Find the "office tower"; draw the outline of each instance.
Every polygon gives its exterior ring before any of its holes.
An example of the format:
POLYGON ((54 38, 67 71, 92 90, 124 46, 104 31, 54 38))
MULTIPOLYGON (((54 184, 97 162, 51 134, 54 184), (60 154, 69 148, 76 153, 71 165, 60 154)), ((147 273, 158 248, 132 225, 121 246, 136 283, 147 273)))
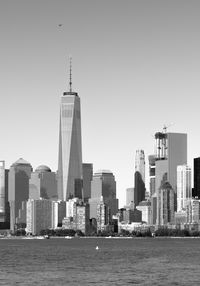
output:
POLYGON ((149 155, 148 160, 149 158, 149 180, 150 194, 150 198, 155 192, 155 161, 156 159, 155 155, 149 155))
POLYGON ((93 164, 89 163, 83 163, 82 167, 83 169, 83 195, 84 201, 88 201, 89 198, 91 198, 91 183, 93 175, 93 164))
POLYGON ((69 92, 64 92, 61 98, 60 113, 60 122, 59 145, 58 172, 58 195, 59 199, 65 201, 70 198, 75 197, 82 198, 82 154, 81 131, 81 118, 80 99, 77 93, 72 91, 71 72, 71 64, 70 67, 70 88, 69 92))
POLYGON ((134 179, 135 183, 134 192, 134 201, 136 207, 139 203, 139 202, 145 200, 145 162, 145 158, 144 151, 142 150, 138 150, 136 151, 135 162, 135 170, 134 179))
POLYGON ((169 182, 165 181, 159 190, 157 200, 157 206, 158 204, 157 213, 157 224, 160 225, 165 225, 169 223, 174 223, 174 191, 172 188, 172 187, 169 182))
POLYGON ((158 133, 155 134, 156 150, 155 174, 156 180, 155 184, 156 186, 156 193, 161 186, 161 182, 162 182, 164 177, 170 184, 175 192, 176 194, 177 186, 177 166, 187 164, 187 134, 175 133, 159 133, 159 139, 158 137, 158 133))
POLYGON ((89 199, 90 209, 90 218, 97 218, 97 207, 98 203, 100 203, 101 197, 102 195, 104 203, 109 207, 110 211, 110 218, 117 213, 118 207, 118 199, 116 199, 116 183, 115 178, 112 172, 107 170, 101 170, 96 172, 93 176, 93 178, 91 184, 91 199, 89 199))
POLYGON ((54 202, 50 200, 42 199, 36 200, 32 199, 28 199, 27 204, 27 209, 26 228, 26 232, 35 235, 39 235, 42 230, 51 229, 55 228, 54 218, 55 220, 55 218, 53 214, 54 212, 54 202))
POLYGON ((142 177, 143 182, 145 182, 145 155, 143 150, 136 150, 135 163, 135 172, 139 172, 141 175, 141 179, 142 177))
POLYGON ((29 198, 37 200, 41 198, 47 199, 58 200, 57 187, 56 175, 53 171, 52 173, 50 168, 44 165, 40 165, 40 166, 36 168, 34 172, 31 173, 31 177, 29 183, 29 198))
POLYGON ((127 188, 126 191, 126 206, 128 206, 132 204, 134 204, 134 188, 127 188))
POLYGON ((31 175, 32 170, 32 166, 28 162, 21 158, 11 165, 8 175, 8 198, 10 206, 10 227, 11 231, 14 231, 15 223, 16 223, 16 219, 19 215, 19 210, 21 209, 23 201, 27 201, 29 197, 29 179, 31 175))
POLYGON ((9 227, 9 222, 10 220, 9 215, 9 211, 8 194, 8 171, 9 170, 5 169, 5 161, 0 161, 0 226, 5 226, 5 228, 9 227))
POLYGON ((181 211, 181 210, 185 209, 186 206, 188 202, 192 197, 191 178, 191 169, 189 166, 185 165, 180 165, 178 166, 177 167, 177 211, 181 211))
POLYGON ((196 158, 194 158, 194 182, 193 195, 192 193, 193 197, 197 197, 200 198, 200 157, 196 158))
MULTIPOLYGON (((174 200, 174 210, 177 211, 177 166, 187 164, 187 134, 175 133, 161 133, 159 132, 155 134, 155 146, 156 148, 155 153, 156 157, 155 166, 155 185, 157 198, 159 194, 159 191, 163 184, 167 181, 171 186, 174 192, 175 197, 174 200)), ((157 200, 157 216, 159 212, 159 204, 157 200)))

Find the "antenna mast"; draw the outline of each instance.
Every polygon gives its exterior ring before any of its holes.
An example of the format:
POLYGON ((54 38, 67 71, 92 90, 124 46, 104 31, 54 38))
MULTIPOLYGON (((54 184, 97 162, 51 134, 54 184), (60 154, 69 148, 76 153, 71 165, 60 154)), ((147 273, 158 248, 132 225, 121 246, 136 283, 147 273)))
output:
POLYGON ((70 92, 72 92, 72 57, 70 57, 70 73, 69 86, 70 92))

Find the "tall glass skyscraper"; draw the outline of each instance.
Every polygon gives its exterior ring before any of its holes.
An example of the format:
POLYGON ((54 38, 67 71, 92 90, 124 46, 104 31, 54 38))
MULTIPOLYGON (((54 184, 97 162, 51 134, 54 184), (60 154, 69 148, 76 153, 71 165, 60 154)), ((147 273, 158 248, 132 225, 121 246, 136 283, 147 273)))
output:
POLYGON ((59 144, 58 173, 57 175, 58 183, 58 195, 59 199, 64 200, 74 197, 82 198, 82 153, 81 130, 81 120, 80 99, 77 93, 72 91, 71 74, 71 66, 70 68, 70 88, 69 92, 64 92, 61 98, 60 111, 60 121, 59 144))

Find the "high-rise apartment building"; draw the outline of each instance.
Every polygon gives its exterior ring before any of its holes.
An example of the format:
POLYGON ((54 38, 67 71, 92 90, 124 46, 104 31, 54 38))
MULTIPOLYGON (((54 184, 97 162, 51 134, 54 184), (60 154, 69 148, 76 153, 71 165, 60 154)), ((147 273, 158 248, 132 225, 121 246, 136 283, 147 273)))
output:
POLYGON ((191 169, 189 166, 185 165, 180 165, 178 166, 177 167, 177 210, 178 212, 186 208, 186 206, 188 203, 188 202, 192 197, 191 178, 191 169))
POLYGON ((97 203, 97 232, 100 231, 102 231, 106 229, 107 225, 109 225, 110 221, 109 220, 109 208, 103 201, 103 197, 101 197, 101 199, 99 203, 98 205, 97 203))
POLYGON ((71 72, 71 66, 70 69, 70 88, 69 92, 64 92, 61 98, 60 113, 60 122, 59 145, 58 172, 58 193, 59 199, 65 201, 70 198, 76 197, 82 198, 82 153, 81 130, 81 116, 80 99, 77 93, 72 91, 71 72))
POLYGON ((199 223, 200 221, 200 200, 196 199, 191 199, 187 205, 186 208, 187 218, 187 222, 190 223, 199 223))
POLYGON ((16 219, 19 215, 19 210, 21 209, 23 201, 27 201, 29 198, 29 179, 31 175, 32 170, 32 166, 28 162, 21 158, 11 165, 8 176, 8 183, 9 181, 8 190, 8 198, 10 206, 10 227, 11 231, 14 231, 15 223, 16 223, 16 219))
POLYGON ((198 197, 200 200, 200 157, 196 158, 194 158, 194 182, 193 195, 192 193, 193 197, 198 197))
POLYGON ((53 201, 44 199, 35 200, 30 198, 27 202, 26 229, 27 233, 30 233, 34 235, 39 235, 42 230, 51 229, 55 228, 55 224, 54 221, 56 218, 54 210, 56 204, 53 201))
POLYGON ((136 151, 135 162, 135 170, 134 179, 135 183, 134 192, 134 202, 136 206, 142 201, 145 199, 145 160, 145 155, 143 150, 138 150, 136 151))
POLYGON ((44 165, 40 165, 40 166, 36 168, 34 172, 31 173, 31 177, 29 183, 29 198, 32 199, 39 200, 40 198, 56 200, 58 199, 57 186, 56 176, 55 172, 51 172, 50 168, 44 165))
POLYGON ((66 229, 72 229, 76 231, 79 230, 85 234, 87 234, 89 231, 90 226, 89 217, 89 205, 88 203, 84 203, 80 200, 78 198, 74 198, 67 201, 66 216, 63 220, 62 223, 62 227, 66 229))
POLYGON ((116 199, 116 183, 115 178, 112 172, 107 170, 101 170, 97 172, 93 175, 93 179, 91 183, 91 199, 89 199, 90 209, 90 218, 97 218, 97 206, 100 202, 102 197, 105 204, 109 207, 110 211, 110 217, 111 217, 117 213, 118 209, 118 199, 116 199))

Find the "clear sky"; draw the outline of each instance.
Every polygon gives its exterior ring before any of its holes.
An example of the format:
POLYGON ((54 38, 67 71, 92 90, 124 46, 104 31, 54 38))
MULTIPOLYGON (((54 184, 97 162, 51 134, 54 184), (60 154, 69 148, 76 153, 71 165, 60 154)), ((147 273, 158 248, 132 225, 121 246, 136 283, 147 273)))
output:
POLYGON ((154 151, 154 132, 162 130, 163 125, 173 124, 167 131, 172 132, 188 133, 188 163, 192 166, 194 157, 200 157, 200 136, 199 132, 200 110, 200 1, 124 0, 79 0, 66 1, 36 0, 7 0, 0 2, 0 122, 0 159, 5 160, 7 168, 20 157, 30 162, 34 169, 41 164, 47 164, 53 171, 57 171, 58 157, 58 139, 60 95, 68 89, 69 67, 69 55, 73 57, 73 90, 78 92, 81 99, 83 162, 90 162, 94 164, 94 171, 101 169, 109 169, 114 173, 117 183, 117 193, 121 207, 125 202, 125 189, 133 186, 134 160, 136 149, 144 149, 146 157, 154 151))

